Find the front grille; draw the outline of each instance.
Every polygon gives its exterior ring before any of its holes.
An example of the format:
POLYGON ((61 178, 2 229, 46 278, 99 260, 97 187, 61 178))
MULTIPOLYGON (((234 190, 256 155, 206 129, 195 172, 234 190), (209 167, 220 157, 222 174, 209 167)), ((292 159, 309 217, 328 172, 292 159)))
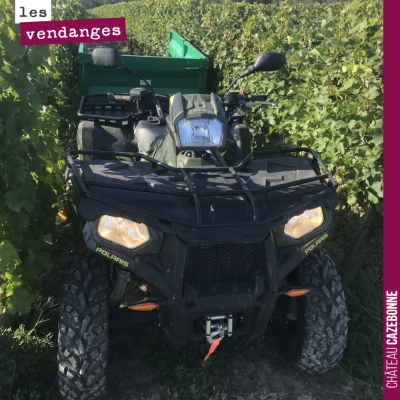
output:
POLYGON ((189 246, 188 251, 187 262, 185 270, 185 277, 190 278, 198 282, 226 281, 227 280, 248 278, 251 273, 259 271, 260 266, 261 248, 261 243, 249 244, 228 244, 205 246, 189 246))

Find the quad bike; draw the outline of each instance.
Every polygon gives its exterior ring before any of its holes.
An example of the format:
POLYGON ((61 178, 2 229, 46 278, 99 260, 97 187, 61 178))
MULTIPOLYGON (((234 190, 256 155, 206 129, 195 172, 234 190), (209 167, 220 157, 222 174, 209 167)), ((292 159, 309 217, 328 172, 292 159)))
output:
MULTIPOLYGON (((293 366, 309 373, 323 373, 333 368, 341 359, 346 342, 347 316, 344 294, 333 261, 320 246, 333 232, 332 213, 338 203, 337 183, 314 151, 305 147, 252 152, 249 130, 244 123, 244 108, 256 105, 275 105, 265 101, 267 96, 228 91, 238 79, 259 71, 276 71, 285 64, 284 54, 264 51, 257 58, 254 65, 235 79, 221 99, 215 94, 157 94, 142 76, 148 87, 134 88, 129 94, 113 93, 83 95, 79 110, 78 150, 69 152, 65 177, 74 190, 74 205, 87 249, 72 253, 67 262, 59 327, 58 355, 60 392, 65 399, 98 399, 106 394, 109 333, 120 329, 157 322, 167 341, 175 348, 195 340, 205 340, 214 345, 231 336, 258 337, 271 325, 293 366), (124 293, 131 276, 151 284, 153 297, 134 302, 124 301, 124 293)), ((130 74, 140 75, 124 65, 121 55, 112 48, 98 48, 93 53, 93 60, 98 66, 123 70, 130 74)))

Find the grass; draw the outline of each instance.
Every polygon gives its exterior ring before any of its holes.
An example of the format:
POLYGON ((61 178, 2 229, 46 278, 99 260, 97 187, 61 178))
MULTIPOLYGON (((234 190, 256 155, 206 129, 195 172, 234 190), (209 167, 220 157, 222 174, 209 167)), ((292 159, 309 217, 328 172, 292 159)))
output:
MULTIPOLYGON (((364 267, 358 277, 349 285, 345 285, 346 302, 350 319, 349 324, 349 332, 347 340, 347 345, 342 362, 338 366, 339 373, 356 382, 357 399, 375 400, 383 397, 383 372, 382 368, 383 358, 383 323, 382 319, 383 301, 383 241, 382 232, 377 232, 375 236, 364 267)), ((359 215, 343 211, 336 211, 335 216, 335 231, 331 239, 325 246, 337 265, 341 262, 345 250, 353 235, 359 219, 359 215)))
MULTIPOLYGON (((197 400, 208 399, 212 396, 219 399, 224 397, 225 389, 221 382, 226 374, 226 369, 230 358, 232 354, 238 354, 248 352, 251 346, 257 348, 259 352, 265 350, 265 344, 263 340, 257 340, 251 344, 247 341, 236 338, 225 339, 218 348, 206 365, 202 369, 203 359, 208 350, 206 346, 205 342, 198 342, 190 343, 182 348, 175 351, 171 349, 163 343, 161 335, 157 333, 150 343, 147 338, 141 342, 152 350, 148 359, 149 366, 156 371, 163 371, 158 377, 160 384, 168 387, 168 399, 193 400, 197 400)), ((250 388, 250 383, 243 379, 242 384, 246 391, 246 383, 250 388)))
MULTIPOLYGON (((58 310, 63 261, 68 254, 70 247, 64 248, 70 234, 67 227, 60 227, 60 232, 53 251, 53 266, 39 276, 41 292, 30 313, 19 318, 20 325, 16 331, 0 329, 0 400, 53 400, 57 398, 56 381, 56 353, 58 310)), ((204 342, 191 343, 181 349, 173 351, 163 342, 160 332, 156 329, 149 338, 148 332, 140 329, 133 332, 132 337, 137 347, 146 353, 145 359, 146 367, 157 374, 156 379, 157 383, 165 388, 162 399, 198 400, 207 399, 224 399, 228 391, 224 381, 231 354, 249 354, 270 356, 269 349, 264 340, 260 339, 250 341, 233 338, 223 341, 217 352, 213 354, 211 361, 202 370, 200 361, 207 351, 204 342)), ((335 370, 337 375, 349 382, 353 380, 355 387, 356 399, 375 400, 382 397, 382 289, 382 237, 378 234, 372 247, 365 267, 355 281, 345 288, 350 319, 348 341, 343 360, 335 370)), ((359 217, 347 212, 341 211, 335 213, 335 232, 331 239, 325 246, 333 259, 338 264, 353 233, 359 217)), ((257 395, 252 393, 251 376, 255 373, 251 358, 247 358, 244 365, 245 375, 238 383, 242 399, 258 399, 257 395)), ((297 395, 293 392, 288 398, 296 399, 297 395)), ((118 393, 118 387, 111 392, 118 393)))
POLYGON ((383 374, 382 368, 383 362, 383 330, 382 311, 383 307, 382 258, 382 244, 377 244, 372 250, 368 264, 359 278, 351 286, 346 287, 347 305, 351 320, 349 324, 349 333, 345 355, 343 360, 339 367, 342 373, 357 380, 357 392, 360 398, 375 400, 383 396, 382 380, 383 374))
POLYGON ((60 276, 60 268, 53 266, 41 276, 41 294, 36 300, 29 314, 20 317, 20 325, 16 330, 0 328, 0 400, 40 400, 53 398, 49 395, 52 392, 57 368, 55 355, 56 345, 56 334, 58 315, 58 288, 52 275, 60 276))
POLYGON ((63 278, 62 267, 70 250, 69 245, 70 227, 66 225, 58 225, 58 232, 54 238, 54 245, 52 251, 52 265, 38 276, 40 294, 36 299, 29 313, 18 318, 19 325, 16 330, 0 328, 0 400, 55 400, 55 383, 57 367, 56 359, 57 329, 62 279, 63 278))

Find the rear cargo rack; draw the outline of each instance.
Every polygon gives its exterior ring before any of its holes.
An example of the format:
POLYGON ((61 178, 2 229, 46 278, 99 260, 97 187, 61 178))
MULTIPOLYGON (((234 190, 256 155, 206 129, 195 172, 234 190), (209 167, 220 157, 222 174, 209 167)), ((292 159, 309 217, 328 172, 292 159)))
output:
MULTIPOLYGON (((77 115, 80 120, 92 121, 99 124, 114 127, 120 127, 126 125, 131 125, 132 123, 150 115, 148 111, 139 112, 135 101, 126 100, 131 96, 127 93, 110 93, 107 92, 103 93, 82 96, 77 115), (117 97, 119 96, 124 97, 125 100, 112 102, 110 97, 117 97), (108 102, 101 101, 108 97, 108 102), (94 99, 94 102, 89 101, 94 99)), ((168 105, 168 95, 156 94, 156 95, 161 103, 161 107, 168 105)), ((163 108, 163 110, 166 114, 168 111, 163 108)))
POLYGON ((111 94, 116 95, 127 95, 127 93, 102 93, 98 94, 86 95, 82 97, 77 115, 80 120, 87 120, 104 125, 117 126, 128 125, 133 118, 133 114, 137 114, 136 103, 110 103, 112 102, 102 103, 99 102, 93 103, 87 100, 107 97, 111 94))
MULTIPOLYGON (((117 201, 89 192, 88 187, 98 187, 150 193, 192 198, 195 205, 197 226, 207 226, 202 223, 201 202, 201 197, 226 196, 246 196, 252 207, 253 220, 249 224, 263 224, 302 207, 337 190, 337 183, 315 152, 309 148, 290 148, 277 150, 255 151, 251 153, 236 166, 218 167, 175 168, 141 153, 73 150, 68 153, 67 160, 82 191, 87 198, 120 207, 127 208, 117 201), (77 155, 85 155, 111 157, 120 157, 129 158, 133 161, 147 160, 154 167, 160 167, 171 172, 180 174, 186 184, 186 190, 165 190, 149 187, 136 186, 106 182, 101 182, 85 179, 80 172, 82 161, 72 159, 77 155), (242 171, 253 157, 269 156, 279 154, 287 154, 289 153, 306 153, 311 154, 324 174, 258 189, 249 188, 244 180, 237 173, 242 171), (258 205, 254 196, 305 184, 320 181, 324 188, 323 192, 316 195, 309 199, 298 202, 295 207, 290 208, 266 221, 260 221, 258 205), (201 173, 216 172, 229 173, 240 186, 240 190, 212 190, 203 191, 194 188, 190 180, 189 173, 201 173)), ((148 214, 158 217, 154 212, 148 214)), ((211 225, 215 227, 224 225, 211 225)))

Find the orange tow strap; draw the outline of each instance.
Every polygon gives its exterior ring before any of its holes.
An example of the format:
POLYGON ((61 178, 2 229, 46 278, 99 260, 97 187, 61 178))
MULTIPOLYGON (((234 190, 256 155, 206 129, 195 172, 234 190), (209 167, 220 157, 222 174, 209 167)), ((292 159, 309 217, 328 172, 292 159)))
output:
MULTIPOLYGON (((207 360, 209 357, 215 350, 219 344, 220 342, 219 338, 214 338, 212 342, 212 344, 207 355, 206 356, 204 360, 204 362, 207 361, 207 360)), ((204 367, 205 363, 204 363, 202 367, 204 367)))

